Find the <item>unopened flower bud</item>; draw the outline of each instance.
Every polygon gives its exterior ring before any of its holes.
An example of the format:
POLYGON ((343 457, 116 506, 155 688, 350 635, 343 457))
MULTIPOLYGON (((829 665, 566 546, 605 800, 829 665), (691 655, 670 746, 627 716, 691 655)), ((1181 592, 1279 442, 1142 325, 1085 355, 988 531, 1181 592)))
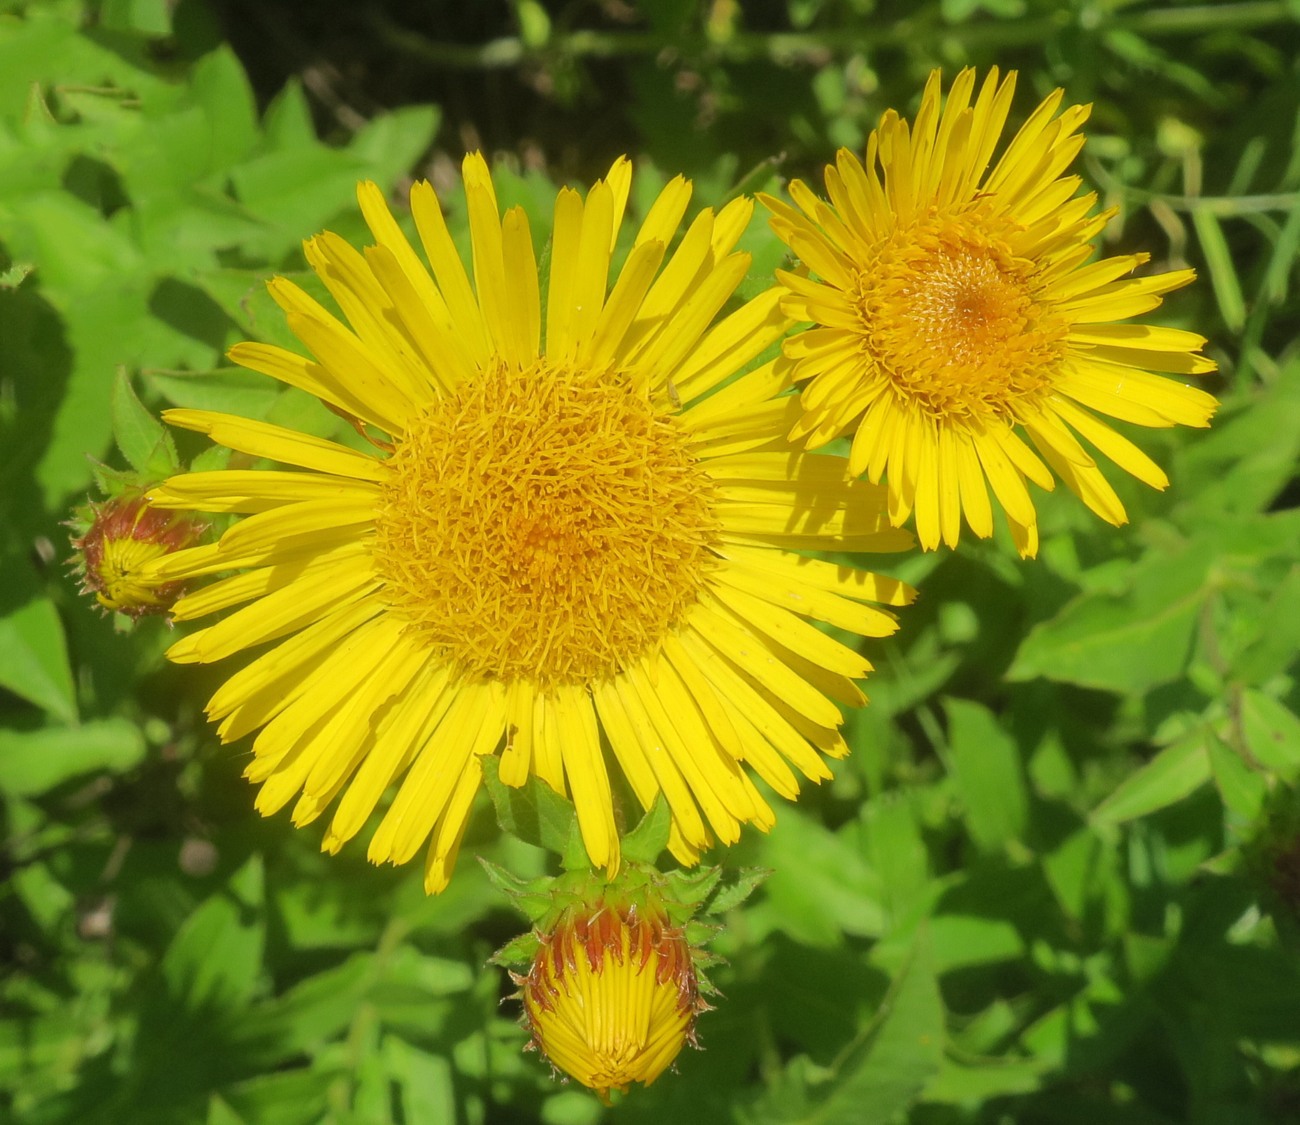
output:
POLYGON ((633 1081, 649 1085, 669 1066, 692 1035, 697 1012, 705 1010, 691 948, 681 927, 673 926, 653 908, 639 911, 636 906, 613 906, 604 900, 567 909, 549 932, 539 933, 540 945, 528 974, 515 980, 521 985, 527 1023, 535 1046, 558 1068, 607 1099, 611 1088, 624 1092, 633 1081))
POLYGON ((186 514, 152 508, 142 492, 132 491, 89 506, 91 515, 87 530, 70 541, 78 554, 74 560, 81 574, 83 592, 93 593, 102 607, 135 617, 166 612, 183 591, 183 583, 162 581, 149 577, 147 564, 160 557, 194 545, 206 529, 205 523, 186 514))

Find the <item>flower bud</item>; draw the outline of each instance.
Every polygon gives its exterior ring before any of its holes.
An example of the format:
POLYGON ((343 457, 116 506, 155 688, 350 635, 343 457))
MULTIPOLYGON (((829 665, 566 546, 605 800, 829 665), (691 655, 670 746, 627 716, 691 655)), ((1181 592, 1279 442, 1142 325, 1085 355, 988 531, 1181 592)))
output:
POLYGON ((152 508, 141 491, 129 491, 91 506, 88 530, 70 541, 77 554, 74 561, 82 577, 82 591, 94 594, 101 607, 135 617, 166 612, 183 591, 183 583, 149 578, 146 566, 155 559, 194 545, 206 529, 205 523, 186 514, 152 508))
POLYGON ((693 1043, 695 1015, 708 1007, 702 1000, 692 949, 681 926, 674 926, 656 909, 612 905, 604 899, 568 908, 548 932, 538 932, 540 944, 527 976, 514 978, 521 985, 527 1025, 535 1046, 556 1066, 607 1100, 611 1088, 624 1092, 634 1080, 649 1086, 674 1060, 687 1040, 693 1043))

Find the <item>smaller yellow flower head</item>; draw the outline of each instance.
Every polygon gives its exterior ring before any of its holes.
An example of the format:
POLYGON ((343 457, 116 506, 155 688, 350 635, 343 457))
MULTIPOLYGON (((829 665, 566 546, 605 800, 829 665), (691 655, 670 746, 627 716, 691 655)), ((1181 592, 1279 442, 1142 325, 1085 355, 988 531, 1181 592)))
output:
POLYGON ((1064 106, 1061 89, 1047 96, 1005 146, 1001 142, 1015 87, 1015 73, 1001 77, 995 67, 978 87, 973 69, 962 70, 944 98, 938 71, 930 74, 917 117, 910 123, 890 109, 870 136, 864 157, 842 149, 825 171, 826 202, 797 179, 788 186, 795 207, 765 195, 773 229, 804 265, 799 271, 778 271, 786 314, 811 326, 783 345, 793 381, 802 385, 802 414, 789 435, 812 449, 843 433, 852 433, 849 471, 888 486, 889 518, 898 527, 913 519, 921 548, 957 547, 963 522, 979 538, 992 535, 994 506, 1002 508, 1021 556, 1035 555, 1039 539, 1036 508, 1027 484, 1051 492, 1058 478, 1101 518, 1118 527, 1127 521, 1125 508, 1098 462, 1108 462, 1157 490, 1168 486, 1164 471, 1111 423, 1138 427, 1207 426, 1217 404, 1212 396, 1188 381, 1216 370, 1213 361, 1199 354, 1206 338, 1186 329, 1132 322, 1195 277, 1190 268, 1129 276, 1149 260, 1144 252, 1094 260, 1094 242, 1114 212, 1097 212, 1095 193, 1079 194, 1080 178, 1066 173, 1081 147, 1089 106, 1064 106))
POLYGON ((82 591, 94 594, 101 607, 135 617, 167 611, 185 588, 184 582, 160 580, 149 575, 148 563, 196 544, 207 524, 182 514, 152 508, 142 493, 129 492, 91 506, 93 517, 86 532, 70 541, 77 554, 74 561, 82 573, 82 591))
POLYGON ((556 925, 541 937, 541 944, 528 975, 521 979, 525 1012, 534 1045, 556 1066, 607 1100, 611 1088, 624 1092, 633 1081, 649 1086, 674 1060, 687 1040, 692 1041, 696 1014, 708 1007, 699 997, 699 984, 690 947, 682 928, 673 926, 653 908, 617 907, 603 901, 565 911, 556 925))

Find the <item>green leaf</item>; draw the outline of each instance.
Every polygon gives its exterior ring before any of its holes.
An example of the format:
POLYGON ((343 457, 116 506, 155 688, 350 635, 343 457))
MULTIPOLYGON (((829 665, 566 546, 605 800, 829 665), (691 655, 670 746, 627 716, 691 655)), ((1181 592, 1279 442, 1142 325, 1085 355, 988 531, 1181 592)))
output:
POLYGON ((1014 924, 1004 919, 980 917, 973 915, 939 914, 929 920, 936 967, 939 971, 944 972, 957 968, 1018 959, 1024 955, 1025 949, 1024 941, 1014 924))
POLYGON ((1300 359, 1293 358, 1284 365, 1274 383, 1259 389, 1240 406, 1216 419, 1211 430, 1180 449, 1173 477, 1182 496, 1182 524, 1190 528, 1226 513, 1252 513, 1266 510, 1293 475, 1300 450, 1300 359))
POLYGON ((256 854, 232 875, 225 888, 208 898, 187 918, 165 953, 161 968, 170 993, 191 1013, 231 1010, 247 1002, 256 990, 265 939, 263 862, 256 854))
POLYGON ((1237 752, 1211 732, 1205 736, 1213 776, 1225 806, 1248 823, 1253 823, 1259 816, 1268 793, 1268 785, 1265 777, 1248 765, 1237 752))
POLYGON ((194 101, 206 115, 208 127, 203 138, 208 171, 223 170, 234 166, 250 153, 257 139, 257 124, 253 92, 240 62, 229 47, 224 45, 199 61, 191 74, 190 85, 194 101))
POLYGON ((1200 608, 1208 592, 1204 580, 1212 559, 1200 544, 1190 545, 1174 555, 1152 552, 1131 568, 1128 589, 1119 594, 1110 590, 1088 591, 1068 603, 1054 619, 1036 625, 1021 645, 1007 678, 1025 681, 1038 676, 1124 694, 1139 694, 1181 676, 1187 664, 1200 608))
POLYGON ((537 778, 531 776, 520 789, 507 786, 499 780, 499 760, 494 756, 487 756, 483 762, 484 782, 491 798, 502 830, 516 836, 523 841, 564 855, 576 826, 576 815, 573 805, 537 778))
POLYGON ((407 1122, 452 1122, 460 1119, 451 1062, 446 1056, 428 1053, 395 1036, 385 1036, 382 1050, 388 1074, 397 1087, 403 1118, 407 1122))
POLYGON ((888 1123, 912 1105, 941 1068, 945 1037, 944 1009, 934 969, 928 934, 922 928, 907 964, 895 979, 872 1025, 854 1042, 831 1069, 830 1079, 818 1082, 805 1065, 793 1077, 798 1087, 807 1082, 809 1087, 798 1100, 807 1099, 796 1116, 788 1115, 789 1101, 778 1085, 754 1118, 756 1123, 797 1122, 801 1125, 862 1125, 866 1123, 888 1123))
POLYGON ((887 1121, 911 1105, 938 1071, 942 1058, 945 1032, 943 1006, 933 967, 928 935, 922 929, 913 958, 891 988, 883 1003, 878 1022, 861 1044, 853 1047, 839 1065, 837 1079, 829 1096, 821 1102, 812 1120, 829 1124, 837 1122, 887 1121))
POLYGON ((57 876, 52 873, 48 864, 41 862, 29 862, 19 866, 8 875, 13 890, 40 926, 50 932, 75 907, 75 897, 57 876))
POLYGON ((1199 208, 1192 212, 1193 223, 1208 267, 1215 296, 1225 325, 1234 333, 1239 333, 1245 325, 1246 314, 1245 303, 1234 259, 1216 216, 1209 209, 1199 208))
POLYGON ((845 933, 863 936, 879 936, 885 929, 885 910, 880 874, 866 861, 858 832, 851 826, 842 833, 833 833, 797 809, 784 810, 765 842, 758 858, 773 872, 766 882, 762 907, 771 914, 770 924, 811 945, 834 946, 841 942, 845 933))
POLYGON ((1211 778, 1211 768, 1205 733, 1199 730, 1161 750, 1156 756, 1122 782, 1119 787, 1092 811, 1091 818, 1097 824, 1118 824, 1143 816, 1176 803, 1194 791, 1211 778))
POLYGON ((890 792, 871 799, 862 808, 859 825, 866 855, 881 881, 882 895, 892 924, 896 926, 925 893, 929 878, 928 854, 918 824, 913 800, 906 793, 890 792))
POLYGON ((291 77, 271 102, 263 117, 263 141, 268 150, 300 150, 313 148, 319 145, 312 119, 310 105, 300 83, 296 77, 291 77))
POLYGON ((965 1106, 979 1104, 994 1098, 1002 1098, 1029 1093, 1041 1087, 1048 1065, 1036 1059, 1022 1059, 998 1056, 985 1058, 944 1057, 938 1076, 925 1088, 925 1101, 965 1106))
POLYGON ((171 436, 156 417, 146 409, 136 394, 125 368, 119 366, 113 388, 111 406, 113 416, 114 436, 119 449, 131 466, 148 479, 154 480, 161 479, 175 471, 179 463, 171 436))
POLYGON ((983 848, 995 849, 1023 834, 1027 821, 1027 790, 1016 743, 1002 728, 990 710, 977 704, 950 698, 945 705, 948 720, 951 764, 958 790, 963 799, 966 821, 973 840, 983 848))
POLYGON ((378 971, 373 953, 355 953, 342 962, 315 974, 276 997, 245 1009, 232 1029, 233 1042, 241 1053, 269 1068, 295 1056, 307 1053, 342 1032, 354 1017, 378 971))
POLYGON ((1248 684, 1261 683, 1286 670, 1300 657, 1300 564, 1293 564, 1286 575, 1274 588, 1248 643, 1233 665, 1233 671, 1237 678, 1248 684))
POLYGON ((237 369, 222 368, 212 371, 167 375, 152 373, 148 379, 173 405, 185 408, 216 410, 244 417, 262 418, 284 392, 274 382, 254 372, 237 369))
POLYGON ((1250 751, 1259 762, 1290 780, 1300 769, 1300 720, 1287 706, 1271 696, 1254 689, 1247 689, 1241 695, 1241 721, 1244 738, 1250 751))
POLYGON ((105 28, 115 31, 139 33, 150 36, 161 37, 171 34, 171 5, 168 0, 104 0, 99 16, 99 22, 105 28))
POLYGON ((432 142, 438 128, 440 113, 434 106, 406 107, 375 116, 354 136, 347 149, 350 154, 363 160, 367 167, 367 174, 388 189, 408 172, 432 142))
POLYGON ((47 598, 35 598, 0 619, 0 686, 35 704, 65 723, 75 723, 78 716, 75 692, 62 623, 52 602, 47 598))
POLYGON ((250 1125, 308 1125, 328 1119, 326 1114, 327 1096, 331 1088, 328 1071, 324 1076, 317 1069, 299 1068, 263 1074, 224 1088, 221 1093, 230 1110, 250 1125))
POLYGON ((27 732, 0 730, 0 789, 12 796, 33 796, 46 792, 75 777, 103 771, 119 774, 134 768, 146 755, 146 742, 138 726, 123 719, 110 718, 85 723, 79 726, 57 727, 27 732))

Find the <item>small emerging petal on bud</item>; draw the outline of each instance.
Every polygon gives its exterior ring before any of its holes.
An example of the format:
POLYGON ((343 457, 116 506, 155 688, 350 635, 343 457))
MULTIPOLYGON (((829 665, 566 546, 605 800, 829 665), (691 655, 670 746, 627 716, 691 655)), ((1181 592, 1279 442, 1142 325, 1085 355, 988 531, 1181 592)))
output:
POLYGON ((129 492, 91 506, 93 517, 85 534, 70 540, 78 555, 73 559, 82 575, 82 591, 93 594, 102 607, 135 617, 166 612, 183 591, 183 583, 161 581, 148 577, 148 564, 156 559, 194 545, 206 529, 206 523, 184 514, 152 508, 142 492, 129 492))
POLYGON ((599 903, 566 910, 549 933, 540 934, 541 944, 528 975, 520 979, 528 1026, 535 1044, 555 1066, 607 1099, 611 1088, 623 1092, 634 1080, 648 1086, 670 1065, 692 1034, 696 1014, 707 1007, 701 1000, 691 948, 681 929, 654 911, 599 903))

